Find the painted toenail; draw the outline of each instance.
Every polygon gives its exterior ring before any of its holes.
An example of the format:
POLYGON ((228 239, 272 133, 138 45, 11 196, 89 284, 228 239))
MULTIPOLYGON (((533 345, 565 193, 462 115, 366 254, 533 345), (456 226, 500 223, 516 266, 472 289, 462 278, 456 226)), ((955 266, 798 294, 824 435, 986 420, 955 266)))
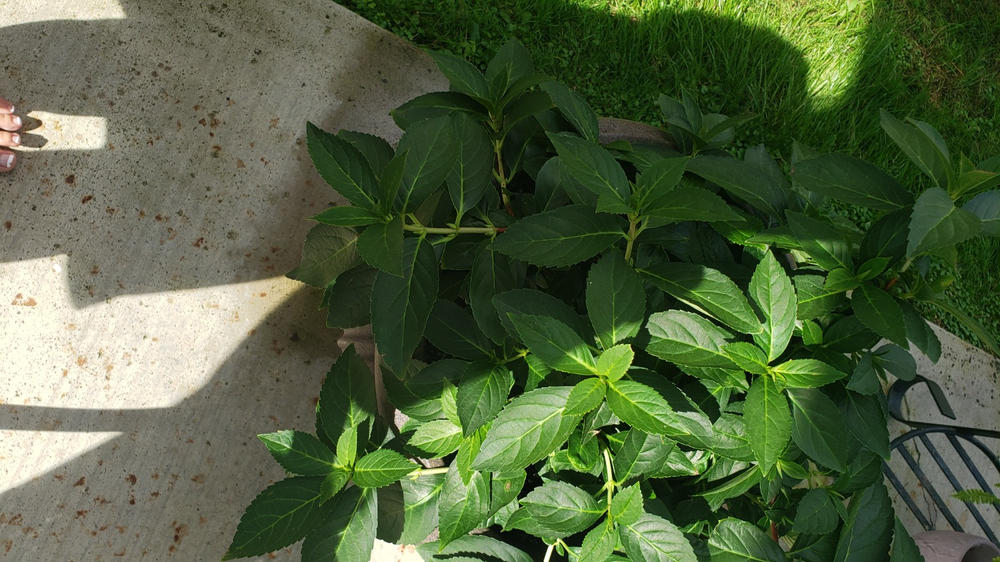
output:
POLYGON ((13 155, 8 154, 6 155, 0 155, 0 167, 9 168, 13 165, 14 157, 13 155))
POLYGON ((19 135, 14 133, 11 137, 12 144, 17 145, 19 145, 21 140, 19 135))

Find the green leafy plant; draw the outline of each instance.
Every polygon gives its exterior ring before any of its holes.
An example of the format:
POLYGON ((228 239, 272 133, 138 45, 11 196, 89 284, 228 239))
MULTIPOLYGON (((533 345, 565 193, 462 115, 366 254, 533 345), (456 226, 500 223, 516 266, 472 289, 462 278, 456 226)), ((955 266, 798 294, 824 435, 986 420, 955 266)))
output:
POLYGON ((371 325, 387 403, 380 406, 372 373, 353 348, 347 348, 326 377, 317 407, 315 435, 289 430, 259 437, 290 476, 266 489, 247 507, 226 559, 263 554, 303 539, 302 559, 368 561, 375 538, 418 545, 426 559, 530 560, 560 556, 573 560, 837 560, 920 559, 915 546, 894 516, 880 470, 890 451, 882 384, 888 373, 906 380, 916 375, 911 345, 937 360, 941 344, 911 303, 935 298, 947 281, 938 257, 951 258, 955 243, 985 232, 1000 220, 996 172, 952 159, 931 126, 882 117, 888 133, 939 185, 915 197, 878 168, 844 154, 816 154, 798 146, 787 175, 762 146, 750 148, 738 159, 719 149, 742 120, 702 114, 693 98, 660 101, 677 148, 600 141, 599 120, 581 96, 535 72, 521 44, 509 42, 482 71, 452 54, 433 54, 452 90, 421 95, 392 112, 404 133, 395 149, 377 137, 344 131, 333 135, 309 124, 307 146, 318 171, 349 204, 319 213, 293 278, 323 288, 331 328, 371 325), (880 214, 866 230, 825 211, 825 196, 871 208, 880 214), (409 419, 399 428, 385 412, 391 406, 409 419))

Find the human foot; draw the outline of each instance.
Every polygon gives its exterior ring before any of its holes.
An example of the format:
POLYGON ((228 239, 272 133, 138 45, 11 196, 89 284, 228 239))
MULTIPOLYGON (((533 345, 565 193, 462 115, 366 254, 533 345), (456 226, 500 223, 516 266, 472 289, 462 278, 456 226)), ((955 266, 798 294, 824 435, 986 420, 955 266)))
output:
MULTIPOLYGON (((0 98, 0 147, 16 147, 21 145, 21 136, 16 132, 20 130, 22 124, 22 119, 14 114, 14 105, 3 98, 0 98)), ((0 148, 0 172, 6 172, 12 169, 16 163, 16 156, 14 152, 0 148)))

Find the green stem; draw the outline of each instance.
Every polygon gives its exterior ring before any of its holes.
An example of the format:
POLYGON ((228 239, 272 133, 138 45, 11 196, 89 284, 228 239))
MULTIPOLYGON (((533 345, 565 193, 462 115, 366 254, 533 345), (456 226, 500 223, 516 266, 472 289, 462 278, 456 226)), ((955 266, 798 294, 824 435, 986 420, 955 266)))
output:
POLYGON ((561 539, 557 539, 555 544, 560 546, 569 554, 573 556, 573 558, 579 559, 579 555, 570 550, 569 545, 561 539))
POLYGON ((443 474, 448 473, 449 467, 440 467, 436 468, 419 468, 415 470, 409 474, 410 478, 414 480, 419 477, 424 476, 439 474, 443 474))
POLYGON ((503 228, 493 227, 428 227, 418 224, 405 224, 403 228, 405 230, 422 234, 441 234, 445 235, 468 234, 474 234, 495 235, 503 231, 503 228))
POLYGON ((627 243, 625 253, 625 260, 631 264, 632 253, 635 240, 639 233, 637 228, 638 224, 638 218, 634 215, 629 215, 629 231, 627 235, 627 243))
POLYGON ((607 518, 609 529, 612 524, 610 514, 611 510, 613 490, 615 486, 615 482, 613 477, 611 457, 607 447, 603 447, 602 451, 605 463, 606 475, 606 482, 605 486, 607 493, 607 507, 609 515, 607 518))

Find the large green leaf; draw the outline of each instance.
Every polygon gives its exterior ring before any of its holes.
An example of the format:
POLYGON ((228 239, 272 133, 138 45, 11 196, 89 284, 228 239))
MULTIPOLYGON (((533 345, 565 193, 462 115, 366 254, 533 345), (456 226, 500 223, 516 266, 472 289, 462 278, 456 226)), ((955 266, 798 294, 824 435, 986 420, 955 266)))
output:
POLYGON ((793 359, 773 367, 773 372, 777 374, 786 387, 799 388, 812 388, 819 387, 844 378, 847 374, 824 362, 814 359, 793 359))
POLYGON ((577 333, 560 321, 551 317, 512 313, 509 317, 521 339, 531 352, 552 368, 569 373, 586 375, 597 374, 596 362, 586 344, 577 333))
POLYGON ((781 186, 762 173, 759 167, 750 162, 738 160, 729 156, 718 156, 701 154, 690 160, 687 165, 688 170, 720 186, 728 192, 769 216, 776 217, 780 216, 787 205, 787 193, 781 186))
POLYGON ((937 362, 941 354, 941 344, 936 334, 929 324, 917 310, 909 303, 904 301, 899 303, 903 314, 906 331, 907 339, 912 343, 933 362, 937 362))
POLYGON ((595 377, 588 377, 574 386, 567 400, 566 413, 570 415, 584 415, 601 404, 604 398, 606 386, 603 380, 595 377))
POLYGON ((458 415, 464 435, 468 436, 493 419, 506 403, 508 394, 514 382, 513 376, 507 367, 483 361, 478 361, 469 364, 458 387, 457 402, 458 415))
POLYGON ((521 470, 517 470, 493 474, 491 481, 491 498, 490 511, 491 515, 518 498, 527 477, 526 470, 521 470))
POLYGON ((700 315, 680 310, 670 310, 652 314, 647 323, 646 328, 651 338, 646 348, 647 352, 662 359, 684 366, 711 367, 731 369, 736 366, 723 349, 731 335, 700 315))
POLYGON ((376 269, 401 277, 403 273, 402 255, 403 251, 403 217, 398 215, 386 223, 376 223, 366 228, 357 239, 357 249, 363 260, 376 269))
POLYGON ((258 435, 276 461, 287 471, 293 474, 309 476, 324 476, 334 468, 335 462, 335 455, 329 448, 313 435, 298 431, 287 430, 258 435))
POLYGON ((845 154, 825 154, 812 159, 796 162, 792 168, 792 178, 805 189, 849 203, 874 209, 892 211, 912 204, 913 199, 909 192, 893 178, 872 164, 845 154))
POLYGON ((633 523, 620 526, 621 541, 626 553, 631 560, 640 560, 644 562, 698 562, 691 545, 680 530, 672 523, 660 517, 646 513, 633 523))
POLYGON ((889 294, 872 283, 864 283, 852 293, 852 308, 856 316, 864 325, 878 334, 898 344, 904 348, 908 348, 905 325, 902 311, 897 301, 889 294))
POLYGON ((607 562, 614 559, 611 557, 618 542, 618 534, 615 528, 602 523, 595 526, 584 538, 579 553, 578 562, 607 562))
POLYGON ((507 543, 485 535, 466 535, 458 538, 444 546, 435 541, 422 544, 417 547, 417 552, 422 555, 424 560, 452 560, 456 562, 485 561, 526 562, 532 562, 532 558, 524 552, 507 543))
POLYGON ((375 176, 364 157, 357 149, 348 142, 321 129, 310 122, 307 125, 307 148, 317 170, 323 179, 351 204, 373 210, 377 205, 372 195, 377 190, 377 182, 375 176))
POLYGON ((322 520, 320 487, 323 477, 294 477, 279 481, 265 489, 253 500, 244 513, 237 527, 232 543, 224 555, 223 560, 260 555, 282 548, 299 540, 322 520))
POLYGON ((419 467, 415 463, 397 452, 389 449, 380 449, 367 454, 359 459, 354 467, 353 480, 360 487, 380 487, 390 485, 419 467))
POLYGON ((402 129, 407 129, 414 123, 426 119, 439 117, 461 112, 474 116, 485 117, 485 109, 482 104, 465 94, 457 92, 431 92, 413 98, 397 108, 391 111, 391 115, 396 124, 402 129))
POLYGON ((406 154, 402 175, 402 187, 399 197, 400 208, 404 211, 414 211, 433 192, 442 185, 454 166, 459 156, 458 142, 452 122, 459 117, 443 116, 417 122, 410 126, 399 141, 397 152, 406 154))
POLYGON ((652 209, 656 209, 662 205, 668 205, 672 202, 683 197, 679 197, 678 189, 689 157, 677 157, 675 158, 661 158, 644 170, 636 179, 635 194, 638 210, 645 215, 652 209))
POLYGON ((371 294, 377 270, 364 265, 353 268, 339 276, 332 287, 328 287, 324 295, 324 302, 329 307, 326 322, 327 327, 346 329, 370 324, 371 294))
POLYGON ((310 219, 328 225, 349 227, 370 225, 379 221, 379 217, 371 211, 362 207, 348 206, 337 206, 331 207, 310 219))
POLYGON ((980 218, 967 210, 956 207, 947 193, 942 188, 931 188, 922 193, 914 205, 909 227, 906 254, 911 257, 923 252, 933 251, 955 245, 978 235, 982 230, 980 218))
POLYGON ((941 187, 949 187, 949 177, 952 173, 952 167, 949 153, 945 144, 938 133, 927 123, 910 119, 910 124, 905 124, 884 110, 880 110, 880 122, 883 129, 890 137, 919 168, 941 187))
POLYGON ((866 562, 874 560, 885 560, 888 554, 894 523, 892 506, 883 482, 879 481, 853 496, 849 507, 848 516, 839 538, 834 558, 835 562, 866 562))
POLYGON ((644 512, 644 507, 643 494, 639 482, 620 490, 614 495, 610 508, 609 513, 610 518, 616 523, 625 525, 633 523, 639 519, 644 512))
POLYGON ((580 421, 581 416, 565 415, 564 411, 571 388, 567 386, 540 388, 523 394, 510 402, 493 422, 473 463, 474 468, 482 470, 501 471, 521 469, 543 458, 562 444, 580 421))
POLYGON ((340 130, 336 136, 346 141, 356 148, 364 157, 376 177, 380 176, 385 166, 392 158, 394 154, 393 148, 387 141, 380 137, 373 135, 356 131, 344 130, 340 130))
POLYGON ((561 538, 581 531, 591 526, 604 511, 589 493, 573 485, 558 481, 550 481, 528 493, 520 502, 535 519, 545 527, 554 531, 553 537, 561 538))
POLYGON ((819 266, 828 271, 839 268, 843 268, 849 271, 854 271, 851 255, 850 244, 841 233, 836 230, 831 224, 807 216, 803 214, 789 211, 787 215, 790 228, 806 252, 819 266))
POLYGON ((846 413, 846 424, 850 434, 869 450, 877 454, 883 459, 888 461, 890 457, 889 436, 886 424, 886 416, 882 405, 879 401, 881 397, 864 396, 847 390, 846 413))
POLYGON ((622 167, 608 151, 594 142, 586 140, 569 133, 546 133, 559 155, 562 168, 586 188, 598 196, 597 210, 615 213, 626 213, 630 211, 629 203, 631 195, 629 182, 622 167))
POLYGON ((389 399, 394 406, 409 417, 420 420, 431 420, 443 417, 442 398, 446 383, 451 386, 457 385, 468 362, 452 359, 443 359, 417 370, 412 363, 407 376, 400 378, 396 375, 383 377, 389 399))
POLYGON ((352 229, 319 224, 310 230, 306 237, 300 265, 287 274, 288 277, 316 287, 326 287, 342 273, 358 265, 359 261, 357 247, 358 235, 352 229))
POLYGON ((470 272, 469 301, 473 316, 480 328, 489 338, 498 343, 502 343, 506 335, 502 324, 503 316, 498 317, 497 308, 492 299, 498 294, 519 288, 524 282, 527 265, 497 252, 488 244, 483 251, 477 253, 470 272))
POLYGON ((843 420, 840 412, 835 403, 818 389, 789 389, 787 393, 793 407, 793 423, 791 436, 796 445, 812 459, 818 463, 836 470, 845 471, 847 466, 847 442, 843 428, 843 420))
POLYGON ((598 142, 599 129, 597 116, 581 95, 570 89, 560 82, 554 81, 546 81, 541 84, 541 88, 546 92, 559 111, 585 139, 593 143, 598 142))
POLYGON ((307 535, 302 546, 302 560, 312 562, 369 562, 374 544, 378 523, 378 504, 376 490, 354 487, 348 489, 323 506, 329 508, 324 517, 324 522, 307 535))
POLYGON ((749 286, 749 296, 764 315, 763 332, 754 335, 754 340, 767 354, 768 362, 772 361, 781 355, 787 347, 795 326, 797 307, 796 297, 791 281, 771 251, 767 251, 755 270, 749 286))
POLYGON ((451 466, 447 472, 443 488, 440 495, 438 517, 440 534, 439 538, 440 544, 444 545, 478 527, 482 526, 489 512, 490 488, 488 479, 481 472, 473 472, 469 482, 465 483, 459 473, 456 466, 451 466))
POLYGON ((683 421, 665 397, 654 388, 646 384, 630 380, 620 380, 608 384, 606 398, 609 406, 616 416, 633 427, 647 433, 664 435, 675 437, 686 433, 683 421))
POLYGON ((631 366, 635 356, 635 354, 630 345, 626 344, 620 344, 612 347, 601 353, 597 360, 597 369, 600 376, 604 377, 611 381, 615 381, 623 377, 631 366))
POLYGON ((619 482, 625 482, 629 479, 647 473, 652 473, 662 468, 671 452, 675 449, 676 443, 660 435, 649 434, 637 429, 631 429, 627 431, 620 447, 614 456, 613 465, 615 478, 619 482))
POLYGON ((712 489, 696 494, 704 498, 709 505, 711 510, 716 511, 729 499, 735 497, 740 496, 759 484, 763 478, 759 466, 754 466, 727 480, 720 485, 712 489))
POLYGON ((534 289, 517 289, 501 293, 493 297, 493 303, 504 329, 512 336, 518 337, 518 333, 510 319, 511 314, 517 314, 540 315, 554 318, 573 329, 581 338, 589 339, 590 332, 585 320, 568 305, 550 294, 534 289))
POLYGON ((489 85, 492 98, 497 101, 510 90, 517 90, 524 87, 523 84, 525 80, 533 78, 535 74, 531 56, 521 42, 513 38, 506 41, 497 51, 488 63, 485 77, 489 85))
POLYGON ((404 479, 400 481, 403 493, 404 503, 404 525, 402 533, 399 539, 400 544, 420 544, 438 527, 438 501, 445 482, 445 474, 432 474, 413 479, 404 479))
POLYGON ((446 178, 449 195, 457 213, 461 215, 476 206, 492 185, 493 145, 488 133, 480 123, 470 117, 458 115, 453 118, 457 143, 457 162, 446 178))
POLYGON ((1000 237, 1000 191, 989 191, 980 194, 967 202, 963 207, 963 209, 978 217, 980 221, 982 233, 989 236, 1000 237))
POLYGON ((618 252, 611 251, 592 266, 587 279, 586 300, 588 315, 595 332, 605 350, 637 334, 645 317, 646 297, 641 279, 618 252))
POLYGON ((799 502, 794 519, 793 530, 800 533, 809 534, 826 534, 835 530, 839 522, 839 516, 830 493, 825 488, 815 488, 807 492, 799 502))
POLYGON ((761 376, 752 383, 744 404, 744 413, 749 441, 751 447, 763 473, 768 473, 785 448, 792 434, 792 417, 785 397, 769 377, 761 376))
POLYGON ((708 544, 712 562, 741 562, 749 560, 763 562, 783 562, 786 558, 780 546, 755 525, 743 520, 734 518, 726 518, 719 522, 709 538, 708 544))
POLYGON ((743 333, 752 334, 761 332, 762 328, 746 297, 734 282, 719 271, 701 265, 679 262, 670 262, 651 265, 638 271, 648 276, 654 285, 675 298, 743 333))
POLYGON ((593 257, 624 236, 616 216, 596 214, 584 205, 570 205, 523 218, 509 227, 494 240, 494 248, 498 251, 523 261, 537 265, 554 267, 571 265, 593 257))
POLYGON ((374 380, 368 367, 357 354, 353 344, 346 348, 328 373, 322 387, 316 411, 316 419, 317 435, 326 436, 330 443, 335 443, 343 430, 352 427, 356 427, 366 420, 376 415, 376 406, 374 380))
POLYGON ((441 299, 436 303, 428 320, 426 331, 426 337, 436 348, 449 355, 472 361, 491 357, 493 352, 493 346, 478 329, 469 311, 448 300, 441 299))
POLYGON ((709 190, 682 182, 681 188, 674 190, 665 197, 651 203, 649 209, 642 214, 655 218, 654 222, 659 225, 685 221, 719 222, 732 221, 739 222, 742 218, 722 198, 709 190))
POLYGON ((436 458, 441 457, 455 451, 460 445, 462 441, 462 429, 448 420, 432 420, 419 426, 407 442, 413 446, 432 455, 436 458))
POLYGON ((843 292, 830 290, 825 288, 825 277, 817 275, 797 275, 793 279, 797 295, 797 319, 802 320, 809 320, 822 316, 839 308, 847 302, 843 292))
POLYGON ((404 261, 403 278, 382 272, 377 275, 373 288, 372 301, 372 324, 375 342, 386 364, 395 372, 401 372, 422 338, 428 317, 437 298, 439 280, 436 255, 429 241, 424 238, 410 238, 405 241, 403 257, 404 261))
POLYGON ((481 100, 490 100, 489 86, 484 76, 475 66, 464 59, 447 52, 437 51, 429 53, 438 67, 448 80, 453 91, 460 92, 481 100))

